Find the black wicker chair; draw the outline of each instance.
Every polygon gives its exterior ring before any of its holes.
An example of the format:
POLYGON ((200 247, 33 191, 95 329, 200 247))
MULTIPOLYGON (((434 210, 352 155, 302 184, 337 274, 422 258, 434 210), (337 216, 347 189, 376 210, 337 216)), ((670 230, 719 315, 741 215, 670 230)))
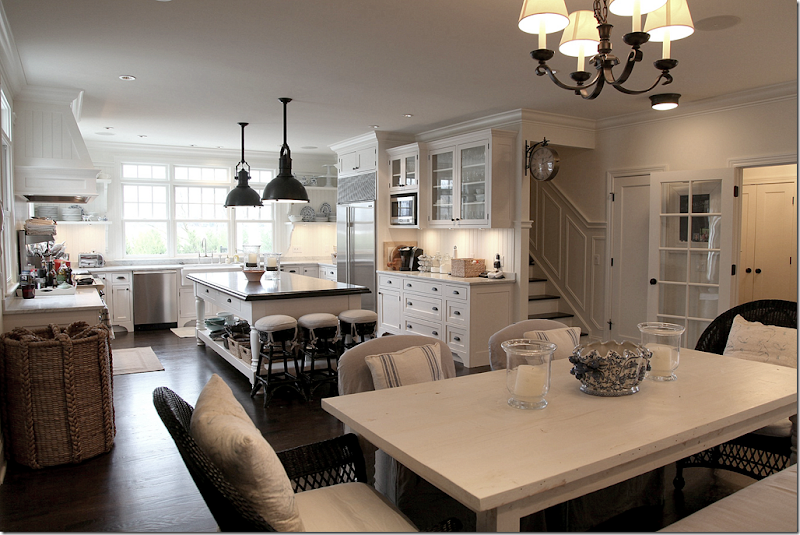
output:
MULTIPOLYGON (((227 481, 222 473, 198 446, 189 432, 193 407, 169 388, 159 387, 153 391, 153 401, 157 411, 174 441, 192 477, 221 531, 245 532, 250 531, 276 531, 253 508, 251 504, 227 481)), ((366 482, 367 478, 364 457, 355 434, 347 434, 332 439, 287 450, 277 453, 296 492, 353 481, 366 482)), ((429 531, 457 531, 461 525, 456 519, 449 519, 429 529, 429 531)))
MULTIPOLYGON (((681 490, 684 486, 683 469, 690 467, 720 468, 743 474, 758 480, 762 479, 789 466, 797 460, 792 458, 792 438, 768 436, 754 432, 708 449, 678 461, 676 477, 673 481, 674 487, 681 490)), ((722 354, 725 348, 734 317, 740 315, 749 322, 757 321, 767 325, 791 328, 797 328, 797 303, 783 300, 759 300, 736 306, 717 317, 702 333, 694 349, 706 352, 722 354)), ((796 430, 796 414, 793 418, 793 431, 796 430)))

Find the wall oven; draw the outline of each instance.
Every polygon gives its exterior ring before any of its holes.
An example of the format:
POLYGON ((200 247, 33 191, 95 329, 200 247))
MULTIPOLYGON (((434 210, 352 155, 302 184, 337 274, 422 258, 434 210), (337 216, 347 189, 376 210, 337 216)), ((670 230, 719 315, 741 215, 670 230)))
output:
POLYGON ((399 194, 391 195, 391 200, 390 225, 411 225, 413 226, 417 224, 417 193, 405 194, 399 194))

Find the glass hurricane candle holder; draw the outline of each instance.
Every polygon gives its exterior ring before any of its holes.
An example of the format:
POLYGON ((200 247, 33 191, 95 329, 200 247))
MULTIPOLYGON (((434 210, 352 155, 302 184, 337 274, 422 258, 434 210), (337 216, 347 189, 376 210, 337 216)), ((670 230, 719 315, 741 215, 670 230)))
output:
POLYGON ((243 249, 244 257, 243 261, 246 268, 258 268, 260 248, 260 245, 243 245, 243 249))
POLYGON ((511 396, 508 400, 508 404, 513 407, 523 409, 543 409, 547 404, 545 397, 549 390, 551 371, 551 361, 557 345, 547 342, 528 339, 513 339, 505 341, 500 345, 507 355, 506 378, 506 385, 511 396))
POLYGON ((264 253, 264 268, 268 276, 272 277, 277 276, 280 270, 280 261, 281 253, 264 253))
POLYGON ((680 357, 681 337, 685 329, 683 326, 671 323, 653 322, 647 322, 638 324, 641 335, 641 345, 652 353, 650 360, 650 368, 645 378, 656 381, 673 381, 677 379, 674 372, 679 365, 680 357))

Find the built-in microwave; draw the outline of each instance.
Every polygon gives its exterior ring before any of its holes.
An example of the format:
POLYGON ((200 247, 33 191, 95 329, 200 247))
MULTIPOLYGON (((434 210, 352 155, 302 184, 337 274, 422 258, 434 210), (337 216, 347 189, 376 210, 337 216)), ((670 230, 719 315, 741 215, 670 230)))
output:
POLYGON ((391 200, 390 224, 395 225, 417 225, 417 193, 411 193, 409 194, 398 194, 390 196, 391 200))

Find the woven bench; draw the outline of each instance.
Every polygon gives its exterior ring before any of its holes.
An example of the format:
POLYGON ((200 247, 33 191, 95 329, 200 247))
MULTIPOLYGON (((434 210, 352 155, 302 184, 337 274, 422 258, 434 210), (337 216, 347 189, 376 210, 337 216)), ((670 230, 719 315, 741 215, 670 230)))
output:
POLYGON ((664 532, 790 532, 797 533, 798 527, 797 464, 750 485, 660 530, 664 532))

